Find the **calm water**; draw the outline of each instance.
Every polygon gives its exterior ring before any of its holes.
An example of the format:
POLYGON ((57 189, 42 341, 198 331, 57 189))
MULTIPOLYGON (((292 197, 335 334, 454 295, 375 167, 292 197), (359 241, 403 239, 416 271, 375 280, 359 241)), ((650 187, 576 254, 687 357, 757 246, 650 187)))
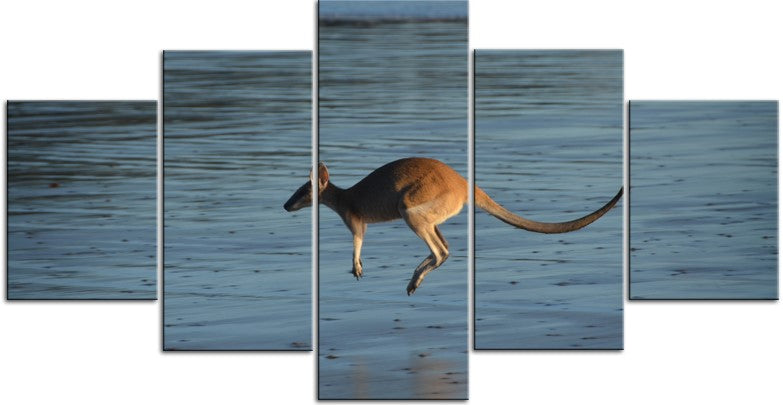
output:
POLYGON ((399 0, 371 0, 367 1, 355 0, 322 0, 319 12, 319 19, 322 24, 352 24, 371 25, 379 22, 424 21, 464 20, 467 16, 466 2, 442 0, 431 1, 399 0))
MULTIPOLYGON (((351 276, 352 236, 335 212, 322 205, 320 210, 319 269, 319 398, 467 398, 467 216, 465 210, 439 227, 450 244, 451 258, 429 275, 413 296, 406 296, 406 286, 416 266, 430 253, 426 245, 401 221, 369 225, 362 251, 364 276, 359 282, 351 276)), ((441 159, 466 176, 467 146, 467 21, 410 20, 384 23, 368 19, 365 24, 320 24, 320 159, 328 165, 333 184, 347 188, 381 165, 403 157, 423 156, 441 159)), ((442 3, 449 10, 466 15, 465 2, 442 3)), ((335 2, 320 2, 322 16, 335 2)))
POLYGON ((777 216, 777 144, 778 102, 717 102, 633 101, 631 105, 631 260, 631 299, 773 299, 778 297, 777 216))
MULTIPOLYGON (((547 222, 560 222, 578 218, 599 208, 615 195, 622 183, 622 53, 618 51, 478 51, 476 57, 476 127, 475 140, 476 184, 509 210, 531 219, 547 222)), ((480 210, 476 211, 475 316, 475 345, 480 349, 622 349, 622 202, 587 228, 570 233, 549 235, 529 232, 511 227, 480 210)))
POLYGON ((168 52, 164 53, 165 192, 164 347, 169 350, 309 350, 311 345, 311 212, 306 210, 291 214, 281 208, 292 192, 307 180, 311 159, 311 52, 297 52, 168 52))
POLYGON ((156 227, 155 210, 156 103, 152 101, 93 102, 72 101, 8 102, 8 299, 156 299, 155 231, 156 227))

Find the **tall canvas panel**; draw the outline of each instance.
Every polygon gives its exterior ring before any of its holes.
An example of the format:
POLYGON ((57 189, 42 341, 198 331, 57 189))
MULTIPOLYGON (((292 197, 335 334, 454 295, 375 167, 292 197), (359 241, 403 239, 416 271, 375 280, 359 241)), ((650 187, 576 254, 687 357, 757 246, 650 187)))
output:
POLYGON ((478 50, 475 54, 475 181, 480 190, 476 194, 475 241, 475 348, 483 349, 621 349, 623 342, 622 239, 621 207, 623 110, 623 51, 611 50, 478 50))
POLYGON ((288 192, 311 161, 311 51, 276 52, 166 51, 163 58, 164 198, 164 271, 163 346, 165 350, 310 350, 311 343, 311 216, 306 212, 289 215, 283 208, 288 192))
POLYGON ((324 186, 319 213, 319 311, 318 386, 320 399, 463 399, 467 397, 467 213, 462 207, 466 199, 467 153, 467 1, 320 1, 319 6, 319 160, 324 163, 316 186, 324 186), (438 190, 447 183, 453 185, 454 203, 438 190), (411 283, 415 268, 427 277, 411 283))

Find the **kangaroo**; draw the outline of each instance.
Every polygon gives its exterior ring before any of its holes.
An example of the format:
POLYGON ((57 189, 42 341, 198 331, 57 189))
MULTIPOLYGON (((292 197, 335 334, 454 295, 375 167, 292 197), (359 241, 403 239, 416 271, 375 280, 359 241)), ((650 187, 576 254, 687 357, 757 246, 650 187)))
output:
MULTIPOLYGON (((367 224, 402 219, 427 245, 432 253, 417 266, 407 287, 407 295, 413 294, 428 273, 442 265, 449 256, 448 244, 437 226, 461 211, 468 198, 468 185, 466 180, 448 165, 435 159, 425 158, 403 158, 389 163, 375 170, 350 188, 343 189, 331 184, 327 167, 319 162, 317 182, 319 201, 337 213, 353 235, 353 263, 352 274, 357 280, 362 277, 363 269, 360 255, 367 224)), ((557 223, 545 223, 526 219, 512 213, 493 200, 482 190, 477 185, 474 189, 476 205, 507 224, 529 231, 544 233, 561 233, 574 231, 589 225, 610 210, 622 196, 623 188, 604 206, 590 214, 572 221, 557 223)), ((295 211, 312 205, 313 175, 311 168, 310 180, 298 189, 283 206, 286 211, 295 211)))

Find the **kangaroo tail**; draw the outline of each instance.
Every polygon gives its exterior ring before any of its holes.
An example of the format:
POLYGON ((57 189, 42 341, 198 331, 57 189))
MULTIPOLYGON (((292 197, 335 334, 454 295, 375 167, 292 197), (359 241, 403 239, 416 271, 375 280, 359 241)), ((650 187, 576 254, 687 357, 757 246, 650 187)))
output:
POLYGON ((547 223, 530 220, 514 214, 493 200, 482 190, 476 186, 474 190, 476 205, 500 220, 513 226, 530 231, 542 233, 562 233, 574 231, 584 227, 595 221, 602 216, 612 208, 622 196, 623 192, 622 186, 617 194, 607 203, 599 209, 583 217, 572 221, 556 223, 547 223))

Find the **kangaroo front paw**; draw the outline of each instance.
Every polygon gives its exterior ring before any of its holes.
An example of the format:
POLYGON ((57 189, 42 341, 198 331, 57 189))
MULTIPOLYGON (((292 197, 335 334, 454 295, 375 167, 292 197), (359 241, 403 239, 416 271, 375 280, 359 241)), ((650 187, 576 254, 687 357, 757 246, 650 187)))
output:
POLYGON ((353 274, 353 275, 357 280, 361 278, 363 274, 361 263, 357 266, 358 265, 354 265, 351 273, 353 274))

